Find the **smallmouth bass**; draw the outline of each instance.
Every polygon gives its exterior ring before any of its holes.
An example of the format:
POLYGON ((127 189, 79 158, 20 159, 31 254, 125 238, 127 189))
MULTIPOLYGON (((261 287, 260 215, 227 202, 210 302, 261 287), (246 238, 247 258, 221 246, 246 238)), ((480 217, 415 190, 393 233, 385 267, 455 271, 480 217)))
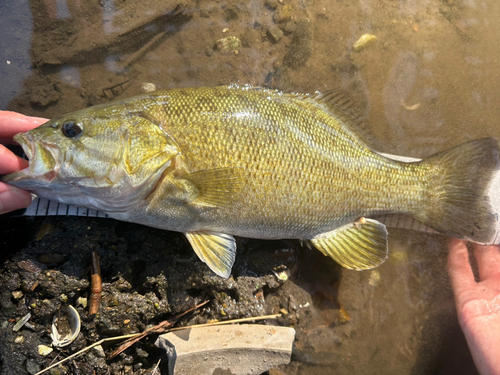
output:
POLYGON ((386 226, 368 217, 389 213, 404 213, 447 235, 482 243, 490 241, 495 233, 496 221, 487 193, 490 181, 499 168, 498 143, 493 137, 475 140, 436 154, 420 162, 405 163, 386 158, 371 150, 356 133, 351 123, 350 102, 334 91, 322 94, 306 95, 285 94, 268 89, 233 86, 188 88, 154 92, 126 100, 87 108, 52 120, 33 130, 15 136, 30 160, 28 169, 6 176, 3 181, 46 198, 99 210, 116 219, 184 233, 198 256, 219 276, 229 277, 236 253, 235 236, 269 239, 307 239, 319 250, 346 268, 358 270, 374 268, 386 260, 388 252, 386 226))

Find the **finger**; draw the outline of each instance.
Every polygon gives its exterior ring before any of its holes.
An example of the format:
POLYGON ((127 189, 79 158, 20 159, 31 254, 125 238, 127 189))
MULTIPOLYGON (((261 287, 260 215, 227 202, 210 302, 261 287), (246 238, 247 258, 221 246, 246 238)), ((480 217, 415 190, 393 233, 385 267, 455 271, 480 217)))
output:
POLYGON ((461 300, 466 293, 468 291, 475 287, 475 283, 474 276, 469 261, 468 251, 464 241, 452 238, 448 242, 449 251, 448 256, 448 272, 451 280, 452 286, 456 301, 458 307, 461 305, 461 300))
POLYGON ((30 162, 17 156, 4 146, 0 145, 0 174, 6 174, 15 172, 23 169, 28 167, 30 162))
POLYGON ((494 245, 482 246, 478 244, 474 244, 474 254, 478 263, 479 275, 481 281, 492 277, 500 275, 500 246, 494 245))
POLYGON ((13 186, 8 185, 0 182, 0 214, 2 214, 22 208, 28 207, 32 201, 31 194, 28 192, 13 186))
POLYGON ((48 119, 43 118, 26 116, 15 112, 7 111, 0 111, 0 139, 4 138, 8 139, 12 138, 15 134, 28 131, 39 126, 44 123, 48 121, 48 119))

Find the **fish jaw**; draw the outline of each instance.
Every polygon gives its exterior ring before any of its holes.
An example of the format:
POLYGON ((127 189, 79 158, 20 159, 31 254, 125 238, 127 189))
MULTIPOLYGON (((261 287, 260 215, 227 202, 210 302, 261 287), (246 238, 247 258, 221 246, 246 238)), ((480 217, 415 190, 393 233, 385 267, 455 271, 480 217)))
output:
POLYGON ((41 185, 47 185, 55 178, 60 167, 59 157, 59 148, 40 143, 28 132, 18 134, 14 136, 14 140, 19 143, 29 160, 29 166, 22 170, 5 176, 1 181, 15 186, 29 190, 33 190, 41 185))

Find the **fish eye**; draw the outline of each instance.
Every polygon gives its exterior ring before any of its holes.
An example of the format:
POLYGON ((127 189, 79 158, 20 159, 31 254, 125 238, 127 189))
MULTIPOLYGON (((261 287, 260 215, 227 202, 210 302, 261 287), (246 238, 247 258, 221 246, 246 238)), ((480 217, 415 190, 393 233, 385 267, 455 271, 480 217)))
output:
POLYGON ((61 130, 64 136, 70 138, 74 138, 76 137, 83 132, 83 130, 82 125, 74 121, 68 121, 64 122, 61 128, 61 130))

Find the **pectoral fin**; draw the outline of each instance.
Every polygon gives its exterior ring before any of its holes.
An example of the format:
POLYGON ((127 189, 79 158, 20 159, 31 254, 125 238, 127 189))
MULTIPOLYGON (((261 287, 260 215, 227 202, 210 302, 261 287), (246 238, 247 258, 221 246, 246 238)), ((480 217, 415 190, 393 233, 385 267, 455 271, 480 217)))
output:
POLYGON ((375 220, 371 219, 361 218, 355 222, 345 225, 334 230, 317 236, 311 240, 314 246, 325 255, 329 256, 342 266, 348 269, 359 270, 364 270, 376 267, 383 263, 388 258, 387 231, 385 225, 375 220))
POLYGON ((201 260, 209 266, 211 270, 221 277, 228 278, 230 275, 232 266, 235 260, 236 248, 236 244, 235 240, 231 235, 208 231, 186 232, 185 234, 195 252, 201 260))
POLYGON ((241 168, 217 168, 219 169, 204 170, 191 173, 178 177, 191 182, 198 191, 197 198, 191 203, 212 207, 221 206, 227 204, 234 196, 240 192, 243 187, 244 183, 243 173, 241 168))

